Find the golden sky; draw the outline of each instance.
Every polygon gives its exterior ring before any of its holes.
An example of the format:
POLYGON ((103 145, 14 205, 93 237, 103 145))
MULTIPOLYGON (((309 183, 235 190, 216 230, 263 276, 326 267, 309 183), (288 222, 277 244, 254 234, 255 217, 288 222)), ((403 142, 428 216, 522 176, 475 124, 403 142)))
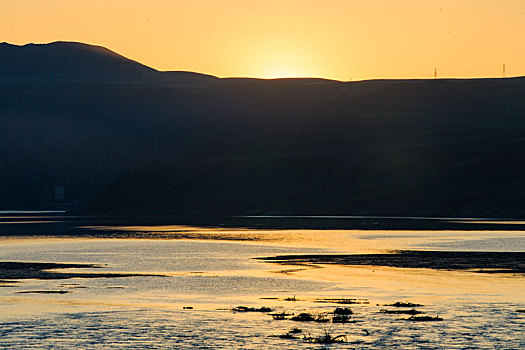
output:
POLYGON ((376 78, 431 78, 436 66, 440 77, 502 77, 502 64, 506 65, 507 76, 525 75, 525 0, 42 0, 0 0, 0 40, 15 44, 44 43, 61 40, 82 42, 104 46, 125 56, 160 70, 185 70, 211 74, 222 77, 235 76, 263 77, 313 76, 342 80, 358 80, 376 78))

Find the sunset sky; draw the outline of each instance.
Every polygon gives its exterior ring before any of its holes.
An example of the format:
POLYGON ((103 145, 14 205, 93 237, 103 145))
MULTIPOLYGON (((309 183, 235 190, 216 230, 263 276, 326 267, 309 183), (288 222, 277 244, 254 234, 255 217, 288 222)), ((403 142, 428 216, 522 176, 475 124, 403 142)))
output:
POLYGON ((220 76, 245 76, 267 78, 295 76, 312 76, 343 80, 356 80, 376 78, 431 78, 436 66, 440 77, 502 77, 502 65, 506 64, 507 76, 525 75, 525 0, 515 0, 263 0, 2 0, 0 15, 0 40, 15 44, 44 43, 61 40, 82 42, 104 46, 125 56, 160 70, 188 70, 220 76))

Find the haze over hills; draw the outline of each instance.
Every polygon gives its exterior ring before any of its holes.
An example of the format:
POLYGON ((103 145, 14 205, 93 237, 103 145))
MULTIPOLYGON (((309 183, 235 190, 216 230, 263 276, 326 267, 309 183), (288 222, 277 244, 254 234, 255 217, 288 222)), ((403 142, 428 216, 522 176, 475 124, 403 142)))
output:
POLYGON ((185 72, 162 73, 101 48, 77 43, 53 43, 45 45, 0 45, 0 162, 4 165, 0 177, 0 206, 4 208, 39 208, 44 189, 64 184, 68 201, 79 200, 83 208, 99 212, 136 212, 168 211, 176 213, 256 214, 419 215, 525 217, 525 159, 525 79, 425 80, 342 82, 317 79, 225 79, 185 72))

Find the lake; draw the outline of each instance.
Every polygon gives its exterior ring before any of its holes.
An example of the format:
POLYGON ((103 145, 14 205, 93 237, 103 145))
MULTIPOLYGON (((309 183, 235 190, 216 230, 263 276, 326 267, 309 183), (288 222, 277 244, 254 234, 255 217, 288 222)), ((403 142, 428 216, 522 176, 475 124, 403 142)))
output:
POLYGON ((45 279, 5 279, 0 282, 0 347, 22 349, 76 348, 91 349, 111 348, 242 349, 318 349, 323 346, 303 341, 325 334, 346 335, 346 343, 328 345, 332 348, 353 349, 389 349, 394 347, 406 349, 525 349, 525 299, 523 274, 507 273, 490 274, 467 271, 379 266, 343 266, 335 264, 286 265, 261 261, 253 258, 289 255, 370 254, 402 249, 411 250, 525 252, 525 231, 519 222, 499 221, 478 223, 474 220, 466 220, 460 224, 432 222, 431 229, 406 229, 414 224, 409 222, 400 229, 392 229, 378 217, 366 219, 379 223, 374 230, 341 228, 354 226, 352 220, 334 223, 338 218, 325 218, 323 222, 297 228, 283 222, 268 224, 272 219, 259 218, 249 224, 191 225, 183 220, 164 218, 155 224, 111 218, 65 217, 60 213, 3 213, 0 223, 0 262, 95 263, 96 267, 56 269, 51 272, 97 274, 103 273, 132 274, 127 277, 81 277, 45 279), (335 308, 352 308, 350 323, 297 322, 289 319, 275 320, 265 312, 240 312, 231 310, 241 305, 255 308, 268 307, 287 314, 307 312, 331 320, 335 308), (380 310, 409 310, 386 305, 399 301, 422 304, 414 308, 431 317, 439 317, 443 321, 421 322, 407 320, 410 314, 386 313, 380 310), (294 328, 303 330, 291 339, 278 337, 294 328))

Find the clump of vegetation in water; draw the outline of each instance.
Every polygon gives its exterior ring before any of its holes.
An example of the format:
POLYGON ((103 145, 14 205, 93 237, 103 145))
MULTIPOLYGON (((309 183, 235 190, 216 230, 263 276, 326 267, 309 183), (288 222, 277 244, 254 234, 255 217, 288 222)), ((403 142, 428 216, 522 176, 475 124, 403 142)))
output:
POLYGON ((302 330, 298 328, 293 328, 293 329, 284 334, 273 336, 278 337, 284 339, 296 339, 297 337, 293 335, 302 333, 302 330))
POLYGON ((276 313, 270 314, 273 318, 275 320, 285 320, 287 316, 292 316, 295 314, 291 313, 281 312, 280 313, 276 313))
POLYGON ((412 316, 408 318, 405 320, 414 321, 443 321, 443 319, 437 316, 436 317, 426 316, 412 316))
POLYGON ((383 306, 400 307, 419 307, 424 305, 408 302, 399 302, 399 301, 392 304, 386 304, 383 306))
POLYGON ((334 315, 349 315, 353 314, 353 312, 350 308, 346 307, 337 307, 333 312, 334 315))
POLYGON ((315 319, 311 314, 307 313, 300 313, 300 314, 291 318, 291 320, 295 321, 306 322, 310 321, 314 321, 315 319))
POLYGON ((267 307, 256 308, 243 306, 239 306, 231 309, 234 312, 260 312, 267 313, 273 311, 271 308, 267 307))
POLYGON ((369 302, 365 299, 345 298, 336 299, 332 298, 326 298, 324 299, 319 299, 315 300, 315 302, 320 303, 327 303, 346 304, 369 304, 369 302))
POLYGON ((325 323, 331 321, 324 315, 320 314, 315 316, 315 322, 321 323, 325 323))
POLYGON ((413 308, 412 309, 408 309, 392 310, 382 309, 378 312, 380 313, 391 314, 404 314, 415 315, 423 313, 413 308))
POLYGON ((297 338, 292 334, 290 333, 287 333, 278 335, 276 336, 283 339, 293 339, 297 338))
POLYGON ((332 319, 332 323, 354 323, 358 322, 356 320, 352 320, 350 316, 348 315, 335 315, 332 319))
POLYGON ((307 322, 317 322, 322 323, 329 322, 329 320, 325 315, 319 314, 318 315, 307 313, 300 313, 300 314, 291 318, 292 321, 307 322))
POLYGON ((308 343, 327 344, 339 343, 343 343, 347 342, 346 335, 341 335, 333 336, 330 332, 330 330, 325 330, 323 335, 315 337, 307 336, 303 337, 303 341, 308 343))

